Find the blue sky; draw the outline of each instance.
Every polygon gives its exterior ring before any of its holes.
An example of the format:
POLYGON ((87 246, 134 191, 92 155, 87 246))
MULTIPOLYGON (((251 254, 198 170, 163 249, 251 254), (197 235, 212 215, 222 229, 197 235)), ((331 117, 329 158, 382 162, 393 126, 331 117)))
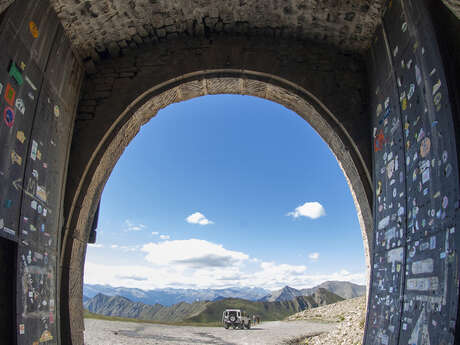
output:
POLYGON ((351 194, 343 174, 332 152, 310 125, 295 113, 273 102, 248 96, 220 95, 201 97, 168 106, 144 126, 127 148, 113 171, 102 195, 97 244, 88 247, 85 270, 85 282, 150 289, 165 287, 199 287, 256 286, 275 289, 287 284, 299 288, 312 286, 325 280, 336 279, 364 283, 365 267, 361 232, 351 194))

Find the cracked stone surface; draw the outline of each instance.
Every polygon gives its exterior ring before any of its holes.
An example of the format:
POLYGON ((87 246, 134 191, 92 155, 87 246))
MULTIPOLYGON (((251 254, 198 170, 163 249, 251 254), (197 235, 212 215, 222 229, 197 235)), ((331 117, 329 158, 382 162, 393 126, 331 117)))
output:
POLYGON ((74 46, 83 58, 92 57, 96 61, 100 56, 113 55, 117 56, 123 51, 147 43, 154 43, 182 36, 196 37, 214 34, 237 33, 250 36, 259 35, 273 37, 287 37, 323 41, 345 50, 364 51, 369 45, 380 20, 385 0, 213 0, 180 0, 176 1, 162 0, 109 0, 99 1, 51 0, 74 46))

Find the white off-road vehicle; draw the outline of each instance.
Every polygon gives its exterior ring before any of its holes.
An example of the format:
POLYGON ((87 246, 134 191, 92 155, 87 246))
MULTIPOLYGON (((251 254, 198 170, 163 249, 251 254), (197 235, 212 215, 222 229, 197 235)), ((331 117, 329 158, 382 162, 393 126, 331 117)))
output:
POLYGON ((249 316, 246 312, 239 309, 227 309, 223 312, 222 321, 223 323, 225 328, 228 329, 229 327, 233 327, 233 330, 237 328, 241 329, 245 328, 250 329, 251 325, 251 320, 249 316))

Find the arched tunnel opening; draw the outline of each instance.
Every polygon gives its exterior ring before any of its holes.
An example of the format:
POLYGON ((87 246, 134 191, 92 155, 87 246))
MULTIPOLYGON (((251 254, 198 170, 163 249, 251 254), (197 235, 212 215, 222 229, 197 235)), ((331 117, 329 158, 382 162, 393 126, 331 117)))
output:
MULTIPOLYGON (((86 257, 83 294, 86 308, 91 312, 100 312, 122 296, 136 302, 152 304, 155 295, 158 303, 168 307, 175 293, 184 293, 184 302, 195 303, 181 289, 192 289, 202 304, 204 289, 222 290, 234 288, 241 298, 255 302, 269 293, 265 289, 276 290, 286 287, 298 289, 311 288, 327 281, 353 281, 359 284, 366 283, 365 258, 358 219, 346 179, 327 145, 298 115, 272 102, 249 96, 229 95, 214 95, 196 98, 166 107, 140 129, 118 161, 102 193, 96 244, 88 246, 86 257), (285 204, 291 195, 299 197, 289 209, 285 204), (260 294, 256 296, 244 295, 245 291, 260 294), (341 257, 341 266, 337 267, 336 256, 341 257), (166 287, 172 290, 159 290, 166 287)), ((103 313, 115 316, 133 315, 129 306, 123 309, 105 309, 103 313)), ((90 320, 86 320, 85 343, 95 343, 90 337, 94 329, 90 320)), ((176 317, 171 315, 164 319, 159 310, 151 319, 165 322, 176 317)), ((220 297, 219 303, 232 303, 220 297)), ((324 298, 332 302, 332 295, 324 298)), ((366 293, 359 285, 360 293, 366 293)))
POLYGON ((364 344, 402 344, 425 343, 454 344, 458 335, 458 248, 459 186, 458 171, 459 139, 459 67, 458 42, 459 14, 457 1, 363 0, 322 4, 312 1, 281 8, 275 0, 258 7, 256 1, 194 5, 155 3, 134 2, 109 4, 10 0, 0 1, 0 40, 5 48, 0 55, 0 102, 2 118, 0 129, 0 234, 8 284, 2 288, 2 304, 12 320, 3 330, 14 328, 10 343, 83 344, 82 296, 84 255, 102 190, 119 156, 144 123, 169 104, 208 94, 234 93, 257 96, 280 103, 305 118, 333 150, 350 184, 369 253, 370 278, 367 321, 364 344))

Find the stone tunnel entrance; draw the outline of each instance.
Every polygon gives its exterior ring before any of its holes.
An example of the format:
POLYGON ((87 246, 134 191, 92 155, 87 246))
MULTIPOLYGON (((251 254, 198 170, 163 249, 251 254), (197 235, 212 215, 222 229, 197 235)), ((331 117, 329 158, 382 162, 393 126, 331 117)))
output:
MULTIPOLYGON (((310 123, 331 148, 348 179, 358 212, 371 271, 365 344, 453 344, 459 325, 457 321, 458 305, 459 188, 458 169, 458 76, 460 58, 457 50, 445 45, 438 37, 451 37, 454 45, 458 43, 458 19, 439 2, 410 0, 330 2, 324 5, 300 4, 285 7, 281 15, 276 5, 256 6, 258 15, 241 24, 230 15, 217 5, 204 14, 200 24, 182 25, 180 11, 173 9, 175 15, 155 10, 160 27, 134 33, 129 45, 125 39, 106 43, 104 37, 91 41, 85 28, 100 25, 99 20, 111 21, 111 7, 100 9, 109 16, 103 19, 89 3, 79 9, 84 22, 69 19, 73 12, 68 3, 18 1, 0 1, 0 9, 10 5, 1 18, 0 40, 5 48, 0 55, 0 103, 3 120, 0 130, 1 155, 0 166, 0 234, 9 248, 17 245, 16 269, 7 275, 16 283, 14 320, 18 344, 42 343, 83 344, 82 277, 86 246, 103 187, 118 158, 142 125, 164 107, 172 103, 208 94, 235 93, 266 98, 292 109, 310 123), (297 11, 303 11, 303 19, 278 30, 269 28, 297 11), (266 15, 268 29, 258 22, 266 15), (233 23, 237 29, 223 30, 233 23), (81 48, 76 54, 72 49, 73 45, 81 48)), ((143 18, 133 0, 123 13, 137 18, 132 27, 143 18)), ((456 1, 446 1, 451 8, 458 9, 456 1)))

